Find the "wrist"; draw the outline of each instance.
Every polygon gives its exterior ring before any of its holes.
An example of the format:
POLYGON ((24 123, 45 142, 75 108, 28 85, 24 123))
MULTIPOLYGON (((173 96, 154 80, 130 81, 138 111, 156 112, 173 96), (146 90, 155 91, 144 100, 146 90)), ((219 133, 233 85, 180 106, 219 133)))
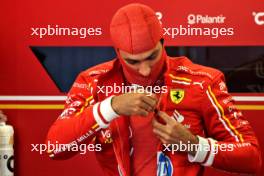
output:
MULTIPOLYGON (((197 135, 192 135, 192 136, 190 140, 191 145, 195 145, 199 144, 199 139, 197 135)), ((191 150, 188 151, 189 154, 193 156, 195 156, 197 151, 197 148, 195 147, 191 147, 191 150)))
POLYGON ((101 102, 96 103, 93 107, 93 113, 95 120, 101 128, 107 128, 112 120, 120 116, 112 109, 111 103, 113 96, 107 98, 101 102))
POLYGON ((209 147, 210 148, 209 144, 208 139, 201 137, 197 135, 196 137, 198 137, 198 148, 194 147, 196 148, 196 151, 194 155, 190 153, 188 155, 188 160, 191 162, 197 162, 201 163, 205 160, 208 153, 208 152, 205 147, 209 147))

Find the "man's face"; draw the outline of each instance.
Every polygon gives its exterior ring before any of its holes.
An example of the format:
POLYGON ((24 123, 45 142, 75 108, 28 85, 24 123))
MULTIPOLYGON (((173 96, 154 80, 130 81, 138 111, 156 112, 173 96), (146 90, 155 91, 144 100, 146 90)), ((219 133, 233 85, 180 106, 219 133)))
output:
POLYGON ((146 77, 150 75, 152 68, 153 65, 159 61, 160 58, 161 60, 162 51, 162 47, 163 49, 161 42, 158 42, 156 46, 152 49, 148 51, 134 55, 121 50, 120 49, 120 54, 123 59, 124 59, 126 64, 131 68, 135 70, 141 75, 146 77))

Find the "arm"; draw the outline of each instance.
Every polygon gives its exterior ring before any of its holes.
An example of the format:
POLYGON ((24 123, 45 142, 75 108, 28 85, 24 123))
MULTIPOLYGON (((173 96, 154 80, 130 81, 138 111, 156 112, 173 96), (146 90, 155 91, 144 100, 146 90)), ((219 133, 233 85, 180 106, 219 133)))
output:
POLYGON ((220 169, 232 172, 249 173, 255 173, 261 168, 261 159, 260 148, 257 140, 251 127, 240 111, 235 108, 233 101, 225 86, 223 73, 220 73, 208 87, 204 94, 202 107, 204 120, 208 136, 212 138, 205 138, 199 137, 199 143, 204 144, 210 144, 210 151, 198 151, 194 157, 189 156, 189 160, 192 162, 199 162, 205 166, 211 166, 220 169), (228 147, 223 150, 224 146, 228 147))
MULTIPOLYGON (((118 116, 113 110, 111 106, 111 101, 112 97, 107 98, 101 102, 96 102, 96 83, 93 78, 86 78, 80 74, 74 83, 73 86, 68 94, 64 109, 62 113, 59 117, 53 124, 49 130, 46 141, 46 144, 72 144, 77 145, 90 143, 100 130, 109 126, 110 121, 118 116)), ((48 151, 50 157, 57 159, 64 159, 72 156, 78 152, 57 151, 53 149, 53 150, 48 151)))
MULTIPOLYGON (((72 144, 77 145, 85 143, 86 144, 92 142, 95 136, 99 137, 98 132, 102 129, 107 128, 112 120, 122 115, 130 116, 131 115, 136 115, 147 116, 149 112, 153 111, 156 104, 156 99, 155 95, 148 96, 147 94, 141 93, 127 93, 107 98, 101 102, 97 102, 96 98, 96 83, 95 78, 84 79, 86 78, 80 74, 68 94, 64 110, 57 120, 53 124, 48 133, 46 144, 72 144)), ((56 151, 49 151, 50 157, 57 159, 65 159, 71 157, 78 152, 56 151)))

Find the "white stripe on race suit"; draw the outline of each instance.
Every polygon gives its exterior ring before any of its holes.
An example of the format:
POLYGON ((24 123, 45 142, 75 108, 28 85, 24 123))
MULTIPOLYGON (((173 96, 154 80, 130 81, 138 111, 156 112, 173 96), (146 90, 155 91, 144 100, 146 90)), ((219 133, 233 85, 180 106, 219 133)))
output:
POLYGON ((214 102, 211 96, 210 95, 208 90, 207 89, 206 93, 211 103, 215 109, 218 115, 218 118, 222 123, 225 128, 231 135, 232 136, 234 137, 237 142, 239 142, 239 139, 238 138, 231 130, 226 124, 224 120, 222 118, 220 111, 214 102))
POLYGON ((190 83, 189 82, 181 81, 172 80, 173 83, 183 84, 186 85, 190 85, 190 83))

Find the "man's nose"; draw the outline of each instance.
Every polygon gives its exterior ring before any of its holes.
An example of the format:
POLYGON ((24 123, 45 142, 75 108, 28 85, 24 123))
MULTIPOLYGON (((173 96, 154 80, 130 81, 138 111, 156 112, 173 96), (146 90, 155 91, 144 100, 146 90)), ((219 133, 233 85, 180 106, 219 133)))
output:
POLYGON ((144 62, 140 64, 139 69, 139 73, 143 76, 149 76, 151 72, 151 66, 148 64, 150 63, 144 62))

